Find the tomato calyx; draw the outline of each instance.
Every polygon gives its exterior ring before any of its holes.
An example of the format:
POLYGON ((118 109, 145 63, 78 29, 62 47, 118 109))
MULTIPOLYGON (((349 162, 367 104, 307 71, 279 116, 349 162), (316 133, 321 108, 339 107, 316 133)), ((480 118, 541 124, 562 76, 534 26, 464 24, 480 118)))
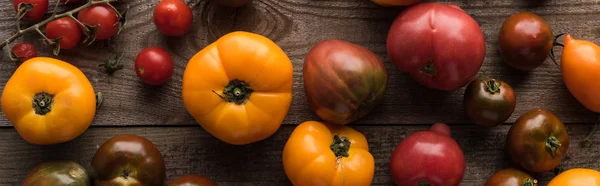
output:
POLYGON ((214 93, 224 100, 229 102, 233 102, 236 104, 240 105, 245 103, 249 98, 253 90, 246 82, 236 79, 234 79, 229 82, 227 86, 223 89, 223 95, 220 94, 213 90, 213 94, 214 93))
POLYGON ((523 186, 536 186, 534 185, 538 183, 539 182, 535 179, 527 178, 525 178, 523 182, 524 183, 523 186))
POLYGON ((545 144, 546 148, 549 153, 551 153, 552 157, 555 158, 556 156, 556 152, 558 148, 562 145, 558 139, 552 135, 547 138, 546 137, 545 144))
POLYGON ((492 94, 495 94, 500 92, 501 82, 497 80, 493 79, 488 79, 490 80, 485 81, 485 83, 484 83, 486 88, 484 89, 488 92, 492 94))
POLYGON ((99 64, 98 67, 103 67, 105 68, 105 72, 110 76, 112 76, 115 72, 124 68, 123 64, 121 62, 122 56, 123 58, 124 53, 121 53, 121 54, 118 58, 116 54, 114 57, 111 57, 102 64, 99 64))
POLYGON ((430 59, 427 64, 426 64, 420 68, 420 71, 425 73, 431 76, 435 75, 437 71, 437 70, 434 65, 432 61, 430 59))
POLYGON ((423 180, 421 182, 420 180, 417 184, 417 186, 432 186, 432 184, 427 181, 423 180))
POLYGON ((554 37, 553 43, 551 51, 549 55, 551 59, 554 63, 556 65, 558 65, 557 60, 556 62, 554 51, 554 47, 558 46, 563 47, 564 47, 564 44, 560 43, 557 41, 559 37, 560 37, 566 34, 567 33, 561 33, 555 36, 554 37))
POLYGON ((41 92, 36 94, 35 94, 33 98, 33 103, 32 105, 34 109, 36 114, 40 115, 44 115, 50 112, 52 109, 54 95, 45 92, 41 92))
MULTIPOLYGON (((20 4, 19 2, 17 14, 18 20, 21 20, 25 15, 28 12, 34 8, 34 5, 32 3, 22 2, 20 4)), ((19 27, 19 24, 18 25, 19 27)))
POLYGON ((348 138, 344 136, 339 136, 337 133, 335 136, 334 134, 333 140, 330 146, 330 148, 333 152, 338 160, 344 157, 348 157, 349 155, 348 151, 349 151, 351 143, 348 138))

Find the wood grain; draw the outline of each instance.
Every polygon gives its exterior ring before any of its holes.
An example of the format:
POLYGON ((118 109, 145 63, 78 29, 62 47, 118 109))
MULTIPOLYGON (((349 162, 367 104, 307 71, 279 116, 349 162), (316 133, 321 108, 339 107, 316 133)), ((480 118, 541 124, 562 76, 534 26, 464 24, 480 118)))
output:
MULTIPOLYGON (((305 120, 318 119, 307 104, 302 83, 302 65, 306 52, 318 41, 326 39, 341 39, 353 42, 372 50, 386 62, 389 74, 389 87, 384 101, 368 116, 354 123, 357 124, 425 124, 441 121, 452 123, 471 123, 465 116, 462 105, 462 96, 464 89, 448 92, 429 90, 417 84, 409 75, 399 72, 392 66, 386 53, 385 40, 390 24, 402 8, 383 8, 365 0, 255 0, 248 6, 235 9, 218 6, 206 0, 186 0, 194 13, 194 24, 190 33, 181 37, 166 37, 161 35, 152 22, 153 7, 159 0, 130 0, 118 2, 117 7, 121 9, 129 7, 129 21, 122 33, 111 40, 98 42, 90 46, 81 46, 70 51, 64 51, 58 58, 75 64, 87 75, 97 91, 103 92, 106 97, 103 105, 98 111, 93 125, 99 126, 150 125, 164 124, 171 125, 195 125, 195 120, 185 111, 181 98, 181 77, 188 59, 205 46, 226 33, 237 30, 250 31, 264 35, 272 39, 283 48, 294 62, 294 98, 285 124, 297 124, 305 120), (176 68, 172 78, 166 85, 158 87, 146 86, 138 80, 133 68, 133 62, 137 53, 146 47, 157 45, 172 53, 176 68), (118 72, 112 77, 107 77, 97 65, 118 52, 124 52, 125 69, 118 72)), ((511 14, 520 11, 531 11, 544 17, 554 29, 555 33, 566 32, 579 39, 585 39, 600 43, 600 5, 597 0, 547 0, 543 1, 529 0, 464 1, 460 0, 446 0, 438 2, 454 3, 463 8, 477 20, 485 34, 487 47, 487 56, 479 74, 500 78, 512 85, 516 90, 518 105, 513 115, 507 122, 512 122, 523 113, 534 108, 543 108, 553 112, 566 123, 590 123, 596 119, 596 114, 587 110, 572 97, 564 85, 558 67, 548 60, 545 64, 529 73, 519 72, 506 67, 498 54, 498 31, 504 19, 511 14)), ((5 38, 15 31, 12 7, 10 3, 0 4, 0 38, 5 38)), ((0 91, 4 85, 17 66, 4 57, 0 67, 0 91)), ((49 49, 41 45, 36 35, 29 35, 22 40, 36 43, 42 56, 50 56, 49 49)), ((0 114, 0 126, 10 126, 5 116, 0 114)), ((556 49, 559 56, 561 49, 556 49)))
MULTIPOLYGON (((94 127, 75 140, 64 144, 49 146, 39 146, 31 145, 23 141, 12 128, 0 128, 0 163, 0 185, 17 185, 34 165, 42 161, 62 159, 68 159, 77 161, 89 169, 91 159, 98 147, 106 140, 115 135, 122 134, 134 134, 146 137, 155 143, 162 152, 166 162, 168 181, 185 174, 202 174, 223 185, 290 185, 282 167, 281 156, 282 149, 294 126, 284 126, 275 134, 266 140, 245 146, 232 146, 219 141, 199 127, 180 126, 176 127, 94 127)), ((453 136, 464 151, 467 164, 467 169, 461 185, 472 186, 480 186, 495 172, 503 168, 515 167, 504 150, 506 133, 511 126, 503 125, 490 130, 470 125, 458 125, 452 127, 453 136)), ((414 132, 429 129, 426 125, 392 126, 379 125, 375 126, 359 126, 355 128, 363 133, 367 138, 370 150, 376 161, 376 168, 373 185, 394 185, 388 170, 389 157, 397 144, 408 135, 414 132)), ((600 169, 600 164, 597 160, 600 156, 600 149, 596 147, 600 142, 600 135, 593 136, 591 148, 578 145, 592 125, 587 124, 569 124, 568 129, 572 144, 560 167, 565 168, 583 167, 600 169)), ((536 178, 545 183, 553 177, 552 173, 536 174, 536 178)))

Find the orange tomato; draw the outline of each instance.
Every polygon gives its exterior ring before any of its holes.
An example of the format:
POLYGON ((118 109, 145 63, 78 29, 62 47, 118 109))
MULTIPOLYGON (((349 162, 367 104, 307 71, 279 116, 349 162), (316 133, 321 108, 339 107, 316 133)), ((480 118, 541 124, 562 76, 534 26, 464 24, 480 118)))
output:
POLYGON ((420 2, 420 0, 370 0, 373 2, 379 5, 384 6, 405 6, 414 4, 420 2))
POLYGON ((571 94, 582 104, 588 109, 594 112, 600 112, 600 81, 598 81, 600 78, 600 47, 594 43, 584 40, 579 40, 573 39, 571 35, 567 34, 565 38, 563 51, 561 59, 561 69, 563 80, 571 94))
POLYGON ((196 54, 189 61, 183 75, 182 95, 185 108, 205 130, 217 138, 227 143, 238 145, 243 145, 262 140, 272 135, 278 129, 288 113, 292 97, 293 69, 291 61, 281 48, 268 38, 260 35, 241 31, 237 31, 225 35, 196 54))
POLYGON ((62 143, 73 139, 83 133, 90 125, 95 115, 96 109, 96 97, 92 86, 87 78, 78 68, 64 61, 45 57, 37 57, 28 60, 21 64, 8 81, 2 93, 1 102, 2 110, 8 119, 14 126, 16 130, 23 139, 31 143, 41 145, 62 143))
POLYGON ((591 169, 583 168, 573 168, 575 169, 570 169, 563 172, 553 178, 547 186, 600 186, 600 172, 591 169))
POLYGON ((297 126, 284 146, 283 155, 283 165, 286 175, 294 186, 342 186, 346 185, 359 186, 367 186, 371 185, 373 178, 375 165, 373 156, 370 154, 367 141, 363 134, 345 125, 335 125, 312 121, 307 121, 297 126))

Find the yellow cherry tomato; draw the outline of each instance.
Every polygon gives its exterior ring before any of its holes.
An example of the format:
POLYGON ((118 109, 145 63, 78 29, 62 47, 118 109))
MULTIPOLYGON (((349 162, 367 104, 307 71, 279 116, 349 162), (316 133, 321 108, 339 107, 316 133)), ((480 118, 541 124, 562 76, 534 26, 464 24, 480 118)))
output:
POLYGON ((547 186, 600 186, 600 172, 591 169, 583 168, 573 168, 575 169, 570 169, 563 172, 553 178, 547 186))
POLYGON ((72 140, 84 132, 90 125, 95 115, 96 109, 96 97, 92 85, 83 73, 76 67, 64 61, 45 57, 38 57, 27 60, 20 65, 8 81, 2 93, 1 102, 2 110, 8 119, 13 125, 20 136, 25 140, 33 144, 43 145, 60 143, 72 140))
POLYGON ((370 154, 367 141, 363 134, 345 125, 334 125, 313 121, 307 121, 297 126, 284 146, 282 161, 285 172, 292 184, 296 186, 367 186, 371 185, 373 178, 375 165, 373 156, 370 154))
POLYGON ((268 38, 257 34, 240 31, 225 35, 199 52, 190 59, 183 76, 182 95, 185 108, 205 130, 217 138, 227 143, 238 145, 248 144, 265 139, 275 133, 287 115, 291 103, 292 95, 293 69, 291 61, 281 48, 268 38))

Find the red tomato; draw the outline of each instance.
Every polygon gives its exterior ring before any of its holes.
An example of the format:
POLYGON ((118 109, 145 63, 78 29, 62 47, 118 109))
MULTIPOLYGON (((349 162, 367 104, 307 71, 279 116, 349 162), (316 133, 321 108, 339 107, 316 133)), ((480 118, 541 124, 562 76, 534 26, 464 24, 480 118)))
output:
POLYGON ((37 57, 37 53, 35 47, 31 44, 26 42, 22 42, 17 44, 12 47, 11 52, 19 61, 23 62, 34 57, 37 57))
POLYGON ((169 80, 172 74, 174 66, 172 59, 169 53, 161 48, 157 47, 150 47, 141 51, 137 56, 135 62, 135 69, 138 76, 143 81, 147 84, 152 85, 159 85, 164 83, 169 80))
POLYGON ((32 21, 38 21, 43 18, 46 13, 48 9, 48 0, 13 0, 13 5, 16 12, 18 12, 18 7, 20 3, 29 3, 33 5, 33 9, 32 9, 26 13, 24 17, 22 18, 23 20, 32 21))
POLYGON ((55 39, 61 37, 60 46, 63 49, 70 49, 76 46, 79 42, 81 38, 81 33, 82 31, 80 25, 73 19, 69 17, 65 17, 49 22, 46 26, 46 36, 51 39, 55 39))
POLYGON ((417 82, 429 88, 448 91, 455 90, 468 84, 477 73, 482 65, 486 52, 485 42, 483 33, 477 22, 468 14, 455 5, 429 2, 413 5, 406 9, 396 18, 389 31, 387 42, 387 50, 392 62, 401 71, 410 73, 417 82))
POLYGON ((94 5, 79 12, 77 19, 83 23, 92 26, 98 26, 98 32, 97 30, 96 40, 102 40, 107 39, 113 36, 117 33, 120 24, 118 24, 119 18, 115 10, 106 5, 94 5))
POLYGON ((193 16, 191 10, 186 3, 180 0, 161 0, 157 5, 154 11, 153 17, 154 23, 157 27, 164 35, 173 36, 180 36, 186 33, 190 30, 193 20, 193 16))
POLYGON ((462 150, 458 144, 451 137, 451 132, 448 125, 441 123, 436 123, 427 131, 415 132, 404 139, 395 149, 390 159, 390 169, 392 177, 397 185, 410 185, 414 186, 419 185, 431 185, 458 186, 463 178, 466 167, 464 155, 462 150))

